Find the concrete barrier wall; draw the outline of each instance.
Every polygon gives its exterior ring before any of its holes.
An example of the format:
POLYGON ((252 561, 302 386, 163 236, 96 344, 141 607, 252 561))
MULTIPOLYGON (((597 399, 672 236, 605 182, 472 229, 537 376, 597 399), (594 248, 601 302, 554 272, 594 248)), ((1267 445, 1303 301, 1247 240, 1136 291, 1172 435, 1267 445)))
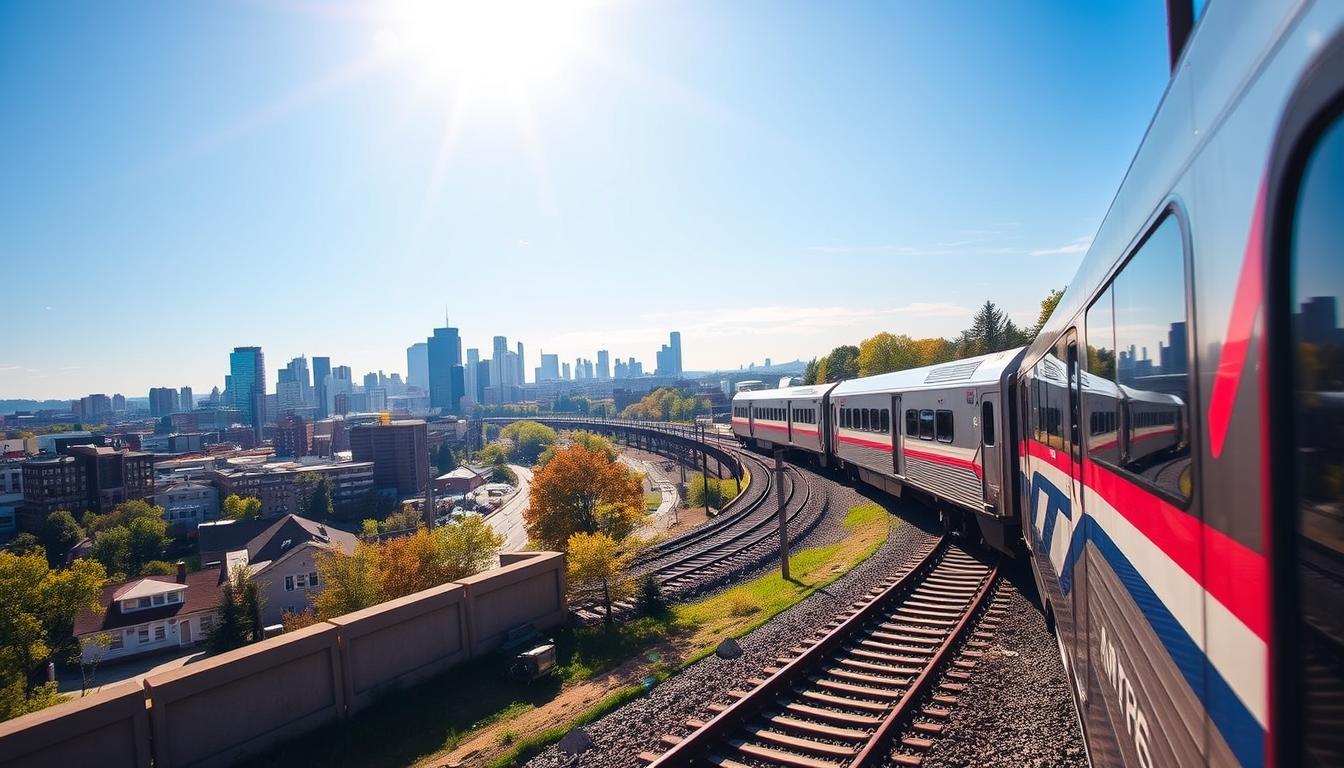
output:
POLYGON ((144 690, 138 682, 125 682, 53 707, 0 723, 0 768, 72 768, 85 765, 96 765, 100 768, 147 768, 150 764, 150 726, 145 704, 144 690))
POLYGON ((473 654, 487 653, 498 647, 507 630, 528 622, 539 628, 547 628, 561 624, 567 619, 567 611, 564 554, 556 552, 538 552, 532 557, 522 559, 500 568, 463 579, 457 582, 466 588, 471 630, 471 645, 473 654))
POLYGON ((231 765, 245 755, 256 754, 280 742, 344 716, 344 690, 338 643, 338 626, 323 623, 270 639, 187 666, 147 677, 144 684, 152 703, 151 713, 156 768, 185 768, 231 765))
POLYGON ((495 650, 509 629, 528 623, 543 629, 567 621, 564 554, 554 552, 501 554, 502 567, 178 668, 148 676, 142 683, 126 682, 94 694, 0 724, 0 768, 68 768, 85 765, 146 768, 153 762, 154 768, 192 768, 229 765, 368 706, 382 690, 423 681, 471 657, 495 650))
POLYGON ((469 633, 465 604, 466 588, 456 584, 447 584, 331 620, 339 629, 343 678, 348 711, 352 713, 364 708, 383 690, 409 685, 437 675, 469 656, 469 633))

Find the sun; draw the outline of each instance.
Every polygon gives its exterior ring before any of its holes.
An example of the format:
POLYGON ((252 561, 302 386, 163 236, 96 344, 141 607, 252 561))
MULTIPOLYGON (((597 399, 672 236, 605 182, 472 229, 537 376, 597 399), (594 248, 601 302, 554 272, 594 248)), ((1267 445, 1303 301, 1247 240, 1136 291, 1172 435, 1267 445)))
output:
POLYGON ((404 64, 412 75, 428 86, 454 88, 464 86, 487 91, 530 90, 560 76, 584 46, 585 5, 561 0, 482 0, 473 3, 462 0, 387 0, 376 42, 383 55, 404 64))

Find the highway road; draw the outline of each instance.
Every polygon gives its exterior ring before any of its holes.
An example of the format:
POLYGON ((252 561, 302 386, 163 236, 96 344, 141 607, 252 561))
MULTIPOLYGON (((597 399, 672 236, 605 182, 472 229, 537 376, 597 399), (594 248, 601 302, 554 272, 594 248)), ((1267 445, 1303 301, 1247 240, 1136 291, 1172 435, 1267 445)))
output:
POLYGON ((532 479, 532 470, 520 465, 509 465, 518 478, 518 489, 514 496, 510 499, 498 510, 486 517, 487 522, 495 532, 504 537, 504 542, 501 548, 501 552, 513 552, 522 550, 526 547, 528 540, 524 519, 524 513, 528 506, 530 497, 530 483, 532 479))

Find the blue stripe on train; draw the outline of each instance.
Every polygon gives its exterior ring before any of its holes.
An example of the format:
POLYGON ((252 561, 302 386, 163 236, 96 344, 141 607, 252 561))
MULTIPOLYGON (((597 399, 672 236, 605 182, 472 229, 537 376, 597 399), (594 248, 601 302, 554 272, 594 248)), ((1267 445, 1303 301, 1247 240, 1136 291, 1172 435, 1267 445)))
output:
MULTIPOLYGON (((1066 595, 1070 592, 1074 565, 1082 554, 1085 544, 1090 541, 1106 561, 1131 596, 1240 763, 1246 766, 1264 765, 1264 731, 1229 685, 1100 524, 1085 513, 1072 534, 1065 563, 1058 576, 1061 592, 1066 595)), ((1054 523, 1061 514, 1071 519, 1071 500, 1039 473, 1032 476, 1033 526, 1038 492, 1048 493, 1050 503, 1046 510, 1045 530, 1053 532, 1054 523)), ((1050 537, 1044 534, 1041 546, 1049 548, 1050 537)))

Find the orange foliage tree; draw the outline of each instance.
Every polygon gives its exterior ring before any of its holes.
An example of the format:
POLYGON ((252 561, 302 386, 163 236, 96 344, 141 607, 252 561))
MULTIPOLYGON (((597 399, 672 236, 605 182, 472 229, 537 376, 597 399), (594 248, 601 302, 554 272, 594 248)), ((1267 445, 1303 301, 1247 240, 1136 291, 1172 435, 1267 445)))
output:
POLYGON ((571 535, 604 533, 617 542, 625 538, 645 519, 642 477, 612 460, 603 452, 595 451, 577 443, 556 451, 551 459, 534 473, 530 491, 530 501, 525 517, 528 533, 533 540, 551 549, 564 550, 571 535))

